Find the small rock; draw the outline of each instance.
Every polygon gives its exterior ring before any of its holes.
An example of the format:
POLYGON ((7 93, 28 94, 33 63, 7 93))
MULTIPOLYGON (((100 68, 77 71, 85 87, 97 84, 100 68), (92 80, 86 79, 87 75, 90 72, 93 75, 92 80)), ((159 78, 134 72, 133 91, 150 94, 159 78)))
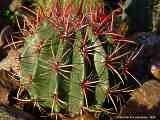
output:
MULTIPOLYGON (((158 120, 158 116, 160 116, 160 82, 159 82, 155 80, 150 80, 146 82, 139 88, 138 88, 132 93, 132 97, 128 100, 126 105, 122 107, 120 114, 118 117, 128 116, 141 117, 154 116, 155 120, 158 120)), ((135 119, 134 117, 133 120, 135 119)))
POLYGON ((14 29, 10 26, 8 25, 3 28, 2 29, 0 33, 0 47, 2 47, 5 43, 8 44, 11 42, 12 42, 12 36, 14 32, 14 29))
POLYGON ((151 67, 151 72, 154 77, 158 80, 160 80, 160 63, 159 65, 153 64, 151 67))
POLYGON ((75 117, 71 118, 63 118, 63 120, 96 120, 96 119, 93 114, 88 113, 86 114, 79 116, 81 115, 79 115, 75 117))
POLYGON ((21 111, 16 108, 8 106, 0 106, 0 120, 36 120, 35 117, 34 117, 28 113, 21 111))
POLYGON ((152 74, 155 79, 160 80, 160 54, 155 54, 150 61, 151 61, 151 70, 150 70, 152 74))
POLYGON ((17 59, 17 51, 12 49, 10 51, 9 49, 8 56, 7 57, 3 59, 0 63, 0 69, 5 69, 3 70, 10 71, 11 69, 15 71, 16 71, 16 70, 19 65, 16 59, 17 59))
POLYGON ((0 70, 0 105, 7 105, 11 102, 9 102, 9 97, 10 93, 16 90, 16 81, 12 79, 11 80, 11 76, 9 76, 9 72, 8 72, 4 70, 0 70))

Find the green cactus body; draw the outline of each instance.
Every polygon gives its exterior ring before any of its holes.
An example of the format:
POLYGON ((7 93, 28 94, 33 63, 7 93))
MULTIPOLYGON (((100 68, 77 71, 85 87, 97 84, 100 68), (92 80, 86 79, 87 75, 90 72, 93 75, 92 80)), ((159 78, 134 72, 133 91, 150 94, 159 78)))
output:
MULTIPOLYGON (((106 92, 109 87, 108 76, 108 70, 106 66, 106 57, 107 53, 104 48, 105 48, 103 42, 109 42, 112 47, 112 37, 106 38, 112 35, 104 35, 105 41, 99 40, 99 36, 95 34, 94 28, 97 28, 92 25, 91 15, 87 15, 87 10, 81 11, 85 15, 76 16, 75 13, 69 13, 71 4, 67 7, 63 2, 61 9, 60 14, 54 14, 54 12, 39 23, 38 28, 35 28, 34 33, 29 36, 25 38, 24 48, 21 55, 22 60, 21 61, 21 86, 26 88, 28 90, 31 97, 31 101, 36 101, 45 108, 50 108, 52 113, 58 113, 63 112, 73 114, 79 114, 84 108, 96 110, 96 106, 101 106, 104 102, 106 98, 106 92)), ((101 23, 96 23, 95 25, 100 25, 100 29, 105 22, 103 19, 101 23)), ((79 3, 80 1, 76 0, 75 4, 79 3)), ((93 6, 96 4, 96 0, 95 0, 93 6)), ((95 7, 93 7, 94 11, 95 7)))
POLYGON ((97 45, 96 52, 94 58, 96 69, 97 72, 100 80, 97 82, 101 83, 97 85, 99 86, 96 88, 96 91, 97 101, 99 105, 102 105, 105 100, 104 100, 106 95, 106 91, 108 87, 109 89, 108 73, 108 69, 105 66, 105 55, 106 57, 105 53, 106 54, 100 41, 96 41, 96 47, 97 45))
POLYGON ((21 84, 29 90, 32 98, 34 100, 41 101, 39 102, 42 106, 47 107, 51 107, 52 105, 52 111, 55 112, 60 112, 60 108, 64 109, 67 105, 66 103, 70 102, 68 104, 70 111, 75 112, 75 109, 71 108, 75 106, 76 106, 76 110, 78 107, 77 113, 80 108, 83 102, 83 97, 81 91, 80 82, 83 78, 83 69, 84 63, 83 65, 83 60, 80 54, 80 50, 75 44, 80 44, 76 42, 74 43, 70 40, 63 41, 61 38, 58 38, 57 33, 53 31, 52 27, 51 26, 48 22, 49 21, 44 21, 39 27, 36 32, 36 33, 31 36, 27 37, 24 46, 25 46, 21 56, 22 56, 21 69, 22 67, 22 75, 21 84), (72 101, 76 100, 76 102, 72 101), (72 47, 75 46, 75 48, 72 47))
POLYGON ((83 104, 83 98, 84 100, 83 96, 82 89, 80 85, 80 84, 84 77, 84 64, 83 59, 80 53, 80 41, 79 39, 81 38, 81 34, 80 32, 76 34, 77 40, 76 38, 74 46, 73 51, 74 51, 73 53, 72 62, 73 66, 71 76, 70 88, 69 95, 69 111, 72 113, 79 113, 81 108, 83 104))
POLYGON ((37 30, 37 32, 33 35, 26 38, 25 46, 22 55, 22 63, 21 61, 22 74, 23 78, 22 79, 22 85, 29 87, 29 90, 33 99, 42 101, 46 101, 43 103, 47 105, 47 106, 51 106, 52 96, 55 94, 57 94, 57 81, 56 79, 57 73, 52 70, 52 64, 48 62, 50 62, 55 57, 52 52, 51 48, 52 44, 49 48, 48 45, 51 44, 52 37, 54 42, 55 35, 56 34, 52 32, 52 28, 49 25, 47 21, 45 21, 37 30))

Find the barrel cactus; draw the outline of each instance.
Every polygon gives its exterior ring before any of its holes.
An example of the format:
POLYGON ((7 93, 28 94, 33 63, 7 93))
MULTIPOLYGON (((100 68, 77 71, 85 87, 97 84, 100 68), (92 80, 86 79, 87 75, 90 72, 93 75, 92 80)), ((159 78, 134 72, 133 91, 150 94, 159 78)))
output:
POLYGON ((127 49, 135 43, 127 39, 122 35, 114 32, 115 30, 115 19, 121 16, 121 9, 118 9, 109 14, 105 12, 102 2, 95 0, 54 0, 49 9, 45 10, 41 7, 35 12, 35 16, 31 17, 24 16, 25 22, 23 28, 20 29, 23 35, 24 41, 24 46, 22 50, 17 52, 17 61, 19 65, 16 72, 20 78, 20 89, 26 88, 29 91, 30 99, 21 100, 20 90, 17 95, 17 100, 33 102, 35 106, 46 108, 50 108, 50 114, 48 115, 55 116, 60 115, 60 113, 66 113, 71 115, 82 114, 86 111, 95 112, 107 112, 103 103, 109 98, 117 111, 116 106, 112 97, 115 93, 126 92, 125 89, 116 91, 114 86, 109 86, 109 71, 111 71, 117 78, 116 86, 120 84, 125 84, 128 74, 135 79, 128 71, 127 66, 135 57, 132 51, 127 49))

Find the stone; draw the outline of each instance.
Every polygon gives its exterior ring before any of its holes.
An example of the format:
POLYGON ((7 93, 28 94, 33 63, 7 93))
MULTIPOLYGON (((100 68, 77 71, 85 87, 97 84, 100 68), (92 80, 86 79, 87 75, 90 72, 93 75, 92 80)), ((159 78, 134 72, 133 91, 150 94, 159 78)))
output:
MULTIPOLYGON (((132 97, 127 101, 126 105, 123 106, 119 115, 118 118, 128 117, 130 116, 135 117, 132 119, 134 120, 136 116, 137 117, 154 117, 154 119, 158 120, 158 118, 160 115, 160 82, 159 82, 155 80, 150 80, 146 82, 142 85, 142 86, 138 88, 133 92, 131 94, 132 97)), ((148 119, 150 118, 145 118, 148 119)))

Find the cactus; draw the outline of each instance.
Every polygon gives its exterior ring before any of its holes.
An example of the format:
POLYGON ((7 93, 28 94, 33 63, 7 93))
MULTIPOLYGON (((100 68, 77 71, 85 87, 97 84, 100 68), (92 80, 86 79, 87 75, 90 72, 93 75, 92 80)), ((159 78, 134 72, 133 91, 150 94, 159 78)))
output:
MULTIPOLYGON (((105 14, 103 4, 97 0, 72 0, 63 0, 65 1, 54 0, 51 8, 46 11, 39 8, 36 13, 34 18, 24 16, 25 22, 24 28, 20 30, 24 36, 24 46, 19 57, 20 66, 19 64, 20 87, 28 90, 31 97, 29 100, 38 106, 51 109, 51 115, 56 115, 60 113, 79 114, 86 110, 93 112, 103 111, 106 109, 101 109, 103 104, 108 96, 112 97, 109 84, 109 70, 120 79, 120 83, 125 83, 125 77, 127 69, 127 65, 129 62, 123 59, 133 52, 124 50, 125 47, 135 42, 126 39, 121 34, 114 33, 113 25, 115 17, 121 14, 120 9, 114 11, 110 14, 105 14)), ((17 96, 18 99, 19 94, 17 96)))

